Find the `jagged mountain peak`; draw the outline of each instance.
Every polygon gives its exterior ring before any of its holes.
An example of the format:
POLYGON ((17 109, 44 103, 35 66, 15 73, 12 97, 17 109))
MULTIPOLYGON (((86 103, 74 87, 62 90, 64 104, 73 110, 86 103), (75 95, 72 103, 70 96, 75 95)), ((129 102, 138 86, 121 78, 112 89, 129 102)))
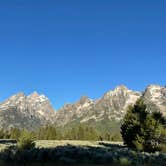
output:
POLYGON ((157 105, 164 115, 165 113, 166 115, 166 87, 163 86, 162 88, 162 86, 153 84, 154 85, 149 85, 146 89, 143 95, 143 97, 147 103, 155 105, 157 105))
POLYGON ((86 96, 81 96, 80 100, 77 102, 80 104, 85 104, 85 103, 90 101, 92 99, 88 99, 90 98, 86 96))
POLYGON ((15 94, 10 97, 10 98, 14 98, 15 96, 15 98, 18 97, 16 98, 21 97, 25 97, 26 96, 24 92, 19 92, 15 94))
POLYGON ((22 92, 20 92, 18 93, 14 95, 13 95, 1 103, 0 104, 0 109, 5 108, 10 106, 11 107, 16 106, 14 105, 18 104, 23 101, 26 97, 26 95, 22 92))
POLYGON ((34 92, 27 96, 27 99, 32 102, 40 102, 49 101, 49 100, 45 95, 41 94, 39 94, 39 93, 35 91, 36 92, 34 92))
POLYGON ((29 96, 27 96, 23 93, 22 92, 12 96, 0 104, 0 126, 2 126, 6 128, 15 127, 19 127, 24 128, 22 127, 31 128, 32 125, 34 129, 35 128, 38 127, 41 125, 52 122, 55 115, 55 111, 52 106, 48 98, 44 95, 40 95, 36 92, 31 93, 29 96), (1 118, 4 117, 5 115, 5 118, 1 118), (11 125, 8 124, 10 123, 11 125))
POLYGON ((156 98, 160 96, 162 92, 166 92, 166 87, 163 86, 162 88, 162 86, 153 84, 153 85, 146 86, 148 87, 145 89, 144 97, 145 96, 150 97, 150 96, 154 98, 156 98))
POLYGON ((57 116, 56 119, 58 122, 58 124, 62 124, 62 125, 75 120, 80 118, 80 122, 97 121, 105 120, 103 119, 106 117, 111 120, 117 120, 117 121, 121 120, 124 114, 126 109, 130 104, 134 104, 136 101, 141 95, 141 93, 129 90, 126 86, 122 85, 121 85, 112 90, 108 91, 104 96, 99 99, 95 100, 90 99, 86 96, 81 97, 81 99, 77 102, 67 107, 63 107, 57 112, 57 116), (63 122, 63 117, 65 117, 65 119, 63 122))
POLYGON ((127 86, 126 86, 122 84, 123 85, 120 85, 116 87, 115 87, 114 91, 125 90, 127 91, 128 90, 127 86))
POLYGON ((105 98, 110 98, 111 97, 112 98, 114 96, 123 96, 121 95, 125 96, 129 93, 135 93, 135 91, 129 90, 126 86, 122 85, 118 86, 116 88, 105 93, 104 98, 107 99, 105 98))
POLYGON ((152 85, 148 85, 146 89, 147 90, 151 90, 165 88, 157 84, 150 84, 152 85))
POLYGON ((40 96, 38 92, 36 91, 34 91, 34 92, 27 96, 28 97, 30 97, 35 98, 40 96))

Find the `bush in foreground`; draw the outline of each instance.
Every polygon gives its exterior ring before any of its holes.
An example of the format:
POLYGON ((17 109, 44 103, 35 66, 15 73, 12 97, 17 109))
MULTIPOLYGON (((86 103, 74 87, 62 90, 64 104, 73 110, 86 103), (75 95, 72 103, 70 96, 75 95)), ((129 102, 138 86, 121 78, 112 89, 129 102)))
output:
POLYGON ((26 130, 23 130, 21 134, 19 139, 18 140, 18 141, 17 145, 19 150, 29 150, 34 148, 35 146, 35 144, 32 134, 26 130))
POLYGON ((39 163, 39 165, 51 165, 49 166, 58 165, 101 165, 124 166, 165 166, 166 156, 166 154, 157 152, 156 153, 138 152, 134 151, 123 146, 119 146, 118 148, 113 145, 110 144, 110 147, 106 146, 101 146, 97 147, 93 146, 79 146, 67 145, 48 148, 36 148, 29 150, 18 151, 12 147, 2 152, 0 152, 0 159, 3 160, 7 161, 11 161, 11 166, 13 166, 14 162, 18 163, 17 166, 19 166, 20 162, 20 166, 25 165, 38 165, 35 163, 39 163))

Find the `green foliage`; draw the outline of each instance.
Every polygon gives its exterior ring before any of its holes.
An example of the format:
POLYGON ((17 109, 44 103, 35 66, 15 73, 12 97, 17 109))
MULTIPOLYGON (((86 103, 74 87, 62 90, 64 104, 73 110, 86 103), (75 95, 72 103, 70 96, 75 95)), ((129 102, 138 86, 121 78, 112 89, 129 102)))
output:
POLYGON ((127 159, 129 158, 123 157, 119 159, 119 162, 120 166, 130 166, 131 164, 131 162, 127 159))
POLYGON ((143 151, 144 150, 143 145, 144 139, 141 137, 137 135, 136 140, 135 140, 132 142, 137 150, 139 151, 143 151))
POLYGON ((104 140, 109 141, 111 140, 111 133, 107 132, 104 134, 104 140))
POLYGON ((68 129, 65 131, 64 131, 63 135, 63 139, 68 140, 98 140, 98 134, 96 130, 92 127, 87 125, 81 124, 77 126, 73 126, 72 128, 68 129))
POLYGON ((111 137, 111 140, 110 141, 116 142, 117 141, 121 142, 122 140, 122 138, 119 132, 118 133, 114 133, 111 137))
POLYGON ((121 127, 121 133, 125 144, 132 148, 136 148, 137 150, 144 151, 153 152, 157 150, 160 150, 160 145, 166 143, 166 136, 165 119, 162 115, 162 114, 158 112, 154 112, 152 113, 148 112, 146 106, 143 101, 144 100, 138 100, 136 104, 134 106, 130 106, 128 111, 124 118, 123 123, 121 127))
POLYGON ((55 127, 47 125, 48 126, 42 127, 37 131, 36 136, 37 134, 37 139, 42 140, 54 140, 58 138, 58 135, 55 127))
MULTIPOLYGON (((42 127, 37 130, 29 131, 30 134, 34 139, 39 140, 83 140, 102 141, 123 141, 118 128, 116 132, 112 130, 111 131, 111 127, 109 130, 99 129, 98 127, 91 124, 74 123, 74 124, 67 126, 63 126, 59 127, 51 125, 42 126, 42 127)), ((12 128, 9 130, 0 130, 0 138, 3 139, 3 138, 8 139, 13 139, 18 141, 25 131, 23 130, 25 129, 12 128)))
POLYGON ((0 139, 3 139, 5 135, 4 130, 2 129, 0 129, 0 139))
POLYGON ((32 133, 26 130, 23 130, 21 133, 21 134, 18 140, 17 145, 19 150, 29 150, 34 148, 35 146, 34 138, 33 137, 32 133))
POLYGON ((17 128, 12 128, 10 131, 10 139, 13 139, 18 140, 19 139, 21 134, 21 130, 17 128))
POLYGON ((62 128, 58 128, 53 126, 48 125, 44 127, 39 128, 39 130, 33 133, 35 134, 36 139, 41 140, 98 140, 98 134, 96 130, 92 127, 84 124, 78 124, 80 125, 75 125, 66 129, 67 128, 60 127, 62 128))

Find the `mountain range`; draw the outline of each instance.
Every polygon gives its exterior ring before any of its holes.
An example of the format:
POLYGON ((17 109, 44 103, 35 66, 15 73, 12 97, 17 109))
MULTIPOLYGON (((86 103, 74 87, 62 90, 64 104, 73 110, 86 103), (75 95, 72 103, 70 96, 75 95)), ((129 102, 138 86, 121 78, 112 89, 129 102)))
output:
POLYGON ((26 128, 32 130, 36 129, 43 125, 50 124, 58 126, 69 126, 81 123, 91 124, 100 129, 105 130, 109 129, 116 130, 118 125, 120 124, 126 112, 129 105, 133 105, 139 98, 143 98, 148 107, 147 109, 153 110, 153 109, 161 111, 166 117, 166 87, 157 85, 149 85, 143 92, 139 92, 131 90, 129 90, 126 86, 122 85, 115 88, 115 89, 107 92, 100 98, 95 100, 91 99, 86 96, 81 97, 80 100, 75 103, 71 104, 66 104, 61 108, 59 110, 55 111, 51 104, 49 100, 45 95, 41 95, 35 92, 27 96, 23 93, 19 93, 10 97, 6 100, 0 104, 0 127, 7 129, 16 127, 19 128, 26 128))

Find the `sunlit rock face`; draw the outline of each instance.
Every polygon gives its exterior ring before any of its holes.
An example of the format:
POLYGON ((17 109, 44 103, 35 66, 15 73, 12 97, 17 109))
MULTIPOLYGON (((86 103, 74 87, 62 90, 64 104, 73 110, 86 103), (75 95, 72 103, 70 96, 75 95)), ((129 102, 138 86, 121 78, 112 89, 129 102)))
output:
POLYGON ((142 94, 139 92, 135 92, 131 90, 127 89, 127 87, 123 86, 118 86, 112 91, 110 91, 104 94, 104 96, 99 99, 95 100, 90 99, 87 97, 81 97, 81 99, 77 102, 73 104, 68 104, 63 107, 57 112, 56 116, 56 120, 57 124, 61 124, 61 125, 80 119, 78 120, 82 123, 90 121, 100 121, 105 119, 106 118, 110 120, 116 121, 120 121, 123 117, 126 112, 127 107, 130 105, 135 103, 137 99, 141 97, 142 94))
POLYGON ((1 127, 6 128, 10 128, 15 127, 33 129, 37 128, 44 124, 51 123, 53 123, 55 112, 50 102, 46 96, 42 95, 40 95, 36 92, 35 92, 27 96, 23 93, 19 93, 10 97, 10 98, 0 104, 0 123, 1 127))
POLYGON ((147 104, 151 105, 151 109, 153 110, 153 106, 152 108, 153 105, 155 110, 156 109, 158 108, 159 112, 160 110, 165 116, 166 114, 166 87, 164 87, 157 85, 149 85, 146 89, 143 96, 145 101, 147 102, 147 104))

